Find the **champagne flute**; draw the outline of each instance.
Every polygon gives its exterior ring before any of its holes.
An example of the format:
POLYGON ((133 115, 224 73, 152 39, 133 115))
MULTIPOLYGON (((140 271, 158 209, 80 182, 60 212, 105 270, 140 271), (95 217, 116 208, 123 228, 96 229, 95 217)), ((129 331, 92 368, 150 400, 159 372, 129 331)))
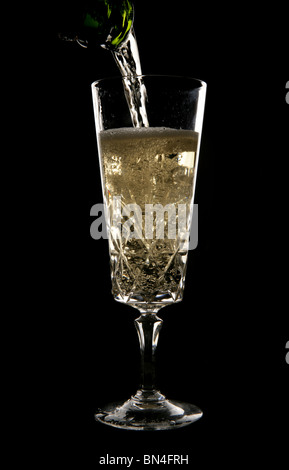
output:
POLYGON ((159 430, 176 428, 190 424, 202 416, 202 411, 195 405, 167 399, 156 386, 155 356, 159 334, 163 320, 156 314, 165 306, 180 302, 183 297, 189 247, 189 231, 191 223, 206 92, 206 84, 201 80, 174 76, 144 75, 137 78, 138 84, 145 89, 148 99, 142 112, 146 114, 148 125, 137 127, 132 126, 132 110, 126 93, 126 76, 99 80, 92 84, 92 91, 105 212, 109 244, 112 291, 115 300, 129 305, 137 309, 140 315, 135 322, 140 344, 141 361, 140 384, 135 394, 125 402, 108 404, 97 412, 95 417, 98 421, 116 427, 133 430, 159 430))

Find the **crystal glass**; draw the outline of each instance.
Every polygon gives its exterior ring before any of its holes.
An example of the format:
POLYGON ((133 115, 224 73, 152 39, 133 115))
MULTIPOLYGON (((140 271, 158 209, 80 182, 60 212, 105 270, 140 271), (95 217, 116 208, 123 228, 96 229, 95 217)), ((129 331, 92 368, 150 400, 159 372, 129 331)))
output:
POLYGON ((156 387, 155 356, 159 334, 163 320, 157 316, 159 310, 168 305, 180 302, 183 297, 189 245, 189 231, 191 222, 206 91, 206 84, 198 79, 170 76, 143 76, 135 77, 133 83, 138 83, 136 94, 147 97, 137 111, 146 117, 147 126, 133 127, 133 105, 127 92, 132 77, 122 77, 100 80, 92 83, 92 90, 106 221, 109 244, 112 286, 112 293, 116 301, 127 304, 137 309, 140 315, 135 321, 140 344, 141 361, 140 386, 134 395, 124 403, 108 404, 95 415, 98 421, 118 428, 141 430, 163 430, 187 425, 202 417, 202 411, 195 405, 167 399, 156 387))

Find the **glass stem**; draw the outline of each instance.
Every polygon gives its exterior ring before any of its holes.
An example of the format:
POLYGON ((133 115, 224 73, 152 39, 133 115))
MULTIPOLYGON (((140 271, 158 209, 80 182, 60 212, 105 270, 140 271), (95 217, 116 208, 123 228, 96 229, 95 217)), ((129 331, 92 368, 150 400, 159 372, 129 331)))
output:
POLYGON ((158 341, 159 335, 163 320, 157 317, 156 313, 146 313, 141 313, 141 316, 135 320, 135 324, 138 334, 140 345, 141 360, 140 365, 140 389, 143 391, 152 391, 155 389, 156 373, 155 353, 158 341))

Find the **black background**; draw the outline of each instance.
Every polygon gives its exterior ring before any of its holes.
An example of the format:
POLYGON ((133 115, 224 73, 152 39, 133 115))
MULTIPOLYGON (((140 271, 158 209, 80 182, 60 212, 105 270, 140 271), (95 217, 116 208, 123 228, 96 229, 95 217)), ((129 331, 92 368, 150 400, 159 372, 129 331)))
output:
POLYGON ((138 311, 114 302, 111 293, 107 240, 92 240, 90 208, 102 199, 90 85, 96 79, 119 74, 111 54, 103 49, 92 50, 58 40, 55 26, 60 9, 51 7, 51 26, 40 41, 34 81, 40 97, 35 122, 42 138, 36 152, 41 160, 37 180, 45 216, 41 218, 37 248, 41 273, 34 272, 40 293, 42 315, 38 321, 39 341, 45 350, 40 370, 44 377, 38 392, 41 398, 40 419, 49 437, 42 437, 56 461, 65 466, 76 464, 85 469, 97 469, 100 456, 134 456, 141 459, 144 454, 189 454, 190 468, 201 468, 208 463, 230 468, 237 463, 258 465, 264 461, 284 459, 288 424, 288 366, 285 361, 285 345, 289 338, 285 298, 287 254, 286 239, 286 183, 285 166, 288 155, 288 124, 289 106, 285 100, 285 85, 289 78, 285 33, 285 7, 277 3, 256 7, 249 2, 192 3, 187 1, 170 2, 156 1, 135 1, 135 26, 143 73, 172 74, 191 76, 204 80, 208 87, 195 202, 199 204, 199 245, 190 255, 184 300, 181 304, 165 308, 160 314, 164 321, 158 348, 158 373, 160 389, 170 398, 194 403, 204 411, 203 419, 192 425, 178 430, 162 432, 137 432, 114 429, 93 421, 97 407, 108 402, 129 398, 138 386, 138 342, 133 323, 138 311))

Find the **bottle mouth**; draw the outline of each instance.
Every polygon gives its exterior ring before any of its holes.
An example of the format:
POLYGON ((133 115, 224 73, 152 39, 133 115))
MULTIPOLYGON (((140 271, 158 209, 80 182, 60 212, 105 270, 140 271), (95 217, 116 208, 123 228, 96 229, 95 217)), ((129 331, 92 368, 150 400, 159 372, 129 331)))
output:
POLYGON ((100 34, 98 30, 100 24, 97 18, 94 17, 94 14, 85 9, 82 11, 83 21, 79 24, 74 24, 71 29, 64 32, 58 32, 57 36, 60 39, 69 42, 75 42, 84 48, 93 47, 97 44, 97 46, 108 50, 115 51, 125 44, 128 39, 129 35, 133 28, 134 18, 134 7, 130 2, 126 2, 129 6, 127 10, 121 12, 121 23, 120 18, 112 9, 107 14, 107 22, 105 27, 100 34))
POLYGON ((131 34, 133 34, 134 14, 134 7, 131 3, 131 9, 129 14, 127 18, 125 17, 123 24, 123 28, 124 26, 125 21, 126 23, 125 30, 120 32, 114 39, 113 36, 113 31, 116 27, 113 27, 108 35, 104 44, 101 44, 101 47, 108 50, 113 51, 115 51, 126 44, 131 34))

